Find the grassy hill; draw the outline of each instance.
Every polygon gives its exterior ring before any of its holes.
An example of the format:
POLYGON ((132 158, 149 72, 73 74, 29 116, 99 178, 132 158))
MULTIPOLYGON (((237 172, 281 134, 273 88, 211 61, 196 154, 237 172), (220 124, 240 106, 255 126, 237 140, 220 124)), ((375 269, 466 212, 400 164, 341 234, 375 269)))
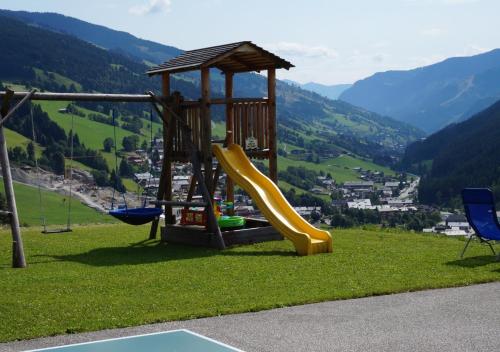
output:
POLYGON ((286 157, 278 156, 278 164, 279 170, 286 171, 287 166, 302 166, 307 169, 319 172, 330 173, 335 180, 340 183, 351 180, 357 180, 359 175, 354 169, 356 167, 360 167, 366 170, 379 171, 383 172, 387 175, 392 175, 395 173, 390 169, 361 159, 346 155, 342 155, 338 157, 324 160, 319 163, 316 163, 299 160, 294 160, 286 157))
MULTIPOLYGON (((13 148, 17 146, 26 149, 27 145, 31 142, 31 139, 29 139, 22 135, 16 132, 6 128, 4 131, 5 137, 7 141, 8 145, 9 148, 13 148)), ((35 150, 38 157, 41 153, 42 149, 39 145, 35 145, 35 150)))
MULTIPOLYGON (((47 101, 36 102, 42 107, 43 111, 47 112, 50 118, 63 128, 67 134, 71 130, 72 118, 74 126, 75 133, 78 134, 82 142, 88 147, 94 150, 103 150, 103 140, 109 137, 113 139, 113 126, 95 121, 89 119, 89 118, 71 114, 72 113, 61 113, 58 109, 65 108, 68 104, 67 102, 47 101)), ((134 135, 133 132, 117 127, 116 132, 118 150, 122 147, 121 142, 124 137, 134 135)), ((114 152, 108 153, 101 151, 111 169, 114 168, 115 160, 114 152)), ((144 128, 143 134, 138 135, 140 139, 140 144, 144 141, 150 142, 150 133, 148 128, 144 128)), ((79 107, 78 109, 85 114, 95 114, 98 112, 79 107)), ((155 133, 161 130, 161 125, 157 123, 153 123, 153 129, 155 133)))
MULTIPOLYGON (((42 220, 42 212, 48 226, 66 224, 68 212, 68 196, 51 191, 46 190, 42 190, 42 204, 43 210, 40 209, 40 199, 37 187, 14 182, 14 188, 21 226, 41 226, 42 220)), ((107 215, 94 210, 83 204, 77 199, 72 199, 72 223, 77 224, 104 223, 116 222, 113 218, 107 215)), ((3 191, 3 179, 0 179, 0 187, 3 191)))
MULTIPOLYGON (((351 155, 343 154, 333 158, 320 158, 320 163, 309 162, 296 157, 288 153, 287 156, 278 155, 278 171, 286 171, 287 167, 291 166, 302 167, 319 172, 322 171, 326 174, 330 173, 335 180, 340 183, 351 180, 355 180, 359 179, 359 174, 353 169, 359 167, 368 170, 383 172, 387 175, 394 175, 395 171, 387 167, 375 163, 368 159, 352 154, 351 155)), ((280 141, 277 148, 290 152, 292 150, 304 150, 304 148, 296 145, 280 141)), ((218 122, 213 125, 213 134, 219 136, 225 136, 225 124, 218 122)), ((297 133, 303 137, 306 141, 312 141, 318 139, 326 142, 327 139, 317 135, 316 136, 299 131, 297 133)), ((283 189, 287 189, 292 186, 284 182, 279 185, 283 185, 283 189)), ((349 152, 348 150, 339 147, 338 150, 343 153, 349 152)), ((310 129, 310 126, 304 126, 304 129, 310 129)), ((287 127, 281 126, 285 129, 287 127)))

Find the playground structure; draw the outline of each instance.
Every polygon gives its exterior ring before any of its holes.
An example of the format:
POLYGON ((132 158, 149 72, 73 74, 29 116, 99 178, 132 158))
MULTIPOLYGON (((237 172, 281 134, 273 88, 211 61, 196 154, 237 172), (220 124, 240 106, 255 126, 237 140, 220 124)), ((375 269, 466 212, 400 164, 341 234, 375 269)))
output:
MULTIPOLYGON (((163 96, 173 96, 173 109, 164 108, 164 138, 164 155, 160 185, 157 205, 165 204, 165 226, 162 230, 162 240, 168 242, 208 246, 223 249, 228 244, 240 244, 279 239, 281 234, 293 242, 298 253, 304 255, 332 251, 331 236, 325 231, 317 230, 300 217, 287 202, 277 187, 276 85, 276 69, 294 67, 291 63, 265 50, 250 42, 246 41, 189 51, 149 70, 148 75, 161 75, 163 96), (248 219, 245 229, 222 232, 211 209, 214 195, 222 168, 227 173, 226 192, 227 201, 234 203, 234 181, 250 194, 272 226, 265 222, 248 219), (185 226, 176 223, 172 213, 172 180, 171 167, 173 162, 183 162, 192 161, 194 172, 186 202, 187 209, 192 199, 197 184, 203 196, 207 226, 185 226), (267 71, 267 98, 233 98, 233 78, 237 72, 267 71), (186 101, 178 94, 170 92, 170 76, 175 73, 186 72, 200 69, 201 75, 200 99, 196 101, 186 101), (223 141, 213 141, 212 136, 211 105, 222 105, 225 109, 226 135, 223 141), (212 99, 210 95, 210 79, 211 69, 218 69, 225 76, 225 98, 212 99), (269 160, 269 179, 260 173, 251 163, 249 158, 269 160), (214 171, 213 166, 214 153, 219 162, 214 171), (227 149, 220 147, 219 143, 226 145, 227 149), (201 179, 201 165, 204 171, 201 179)), ((156 219, 151 226, 150 239, 156 235, 158 223, 156 219)))
POLYGON ((280 239, 284 236, 292 241, 299 256, 332 251, 332 239, 328 232, 316 229, 310 225, 296 213, 277 188, 276 84, 276 69, 294 67, 291 63, 249 42, 245 41, 186 52, 148 71, 149 76, 161 75, 162 97, 150 92, 144 95, 130 94, 68 93, 0 92, 3 97, 2 116, 0 123, 0 156, 13 237, 13 267, 25 267, 25 263, 5 139, 3 135, 3 123, 10 118, 18 107, 28 100, 106 101, 113 102, 150 102, 163 119, 163 161, 157 198, 153 203, 157 209, 139 207, 133 215, 139 217, 130 223, 139 223, 144 220, 152 221, 149 238, 155 239, 158 231, 160 209, 165 206, 165 226, 161 230, 162 241, 205 246, 222 249, 229 245, 280 239), (215 215, 213 201, 215 190, 223 167, 227 174, 226 191, 227 201, 234 202, 234 181, 250 194, 269 222, 255 219, 247 219, 245 228, 222 232, 215 215), (267 98, 233 98, 233 78, 236 73, 267 71, 267 98), (170 78, 173 73, 201 70, 201 99, 186 101, 180 93, 170 91, 170 78), (190 189, 186 200, 174 200, 172 189, 172 166, 173 162, 191 162, 193 167, 190 189), (183 225, 177 224, 172 212, 172 206, 203 208, 206 215, 206 226, 183 225), (222 105, 225 111, 226 127, 226 139, 219 141, 212 140, 211 106, 222 105), (225 98, 210 98, 210 75, 212 69, 218 69, 225 76, 225 98), (269 160, 269 178, 259 172, 249 159, 269 160), (16 106, 9 111, 10 101, 16 99, 21 99, 16 106), (193 201, 196 190, 201 193, 202 201, 193 201), (213 158, 214 153, 219 162, 214 170, 213 158))

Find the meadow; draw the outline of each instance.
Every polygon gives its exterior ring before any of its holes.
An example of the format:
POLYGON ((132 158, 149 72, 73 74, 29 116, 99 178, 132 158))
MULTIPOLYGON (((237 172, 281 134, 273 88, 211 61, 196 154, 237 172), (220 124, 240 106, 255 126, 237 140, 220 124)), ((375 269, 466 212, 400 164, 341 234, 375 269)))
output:
POLYGON ((41 235, 34 229, 24 229, 23 234, 28 265, 27 269, 10 269, 10 239, 8 231, 0 232, 0 282, 2 294, 0 298, 0 341, 130 326, 171 320, 186 319, 260 310, 316 302, 446 287, 460 286, 500 280, 500 262, 496 261, 487 248, 474 243, 463 260, 457 259, 464 242, 458 239, 407 232, 381 230, 376 228, 339 230, 333 230, 334 253, 302 257, 295 255, 292 243, 286 240, 236 247, 221 251, 160 243, 156 240, 146 240, 149 226, 134 227, 121 225, 92 225, 76 227, 72 233, 60 235, 41 235))
MULTIPOLYGON (((60 227, 59 225, 67 224, 69 194, 60 194, 55 192, 41 189, 41 204, 38 187, 14 182, 14 189, 20 222, 21 226, 28 226, 41 227, 43 216, 48 226, 60 227)), ((77 199, 73 197, 72 202, 71 220, 73 224, 106 223, 115 222, 113 218, 107 215, 97 211, 83 204, 77 199)), ((3 189, 3 179, 0 178, 0 189, 3 189)))

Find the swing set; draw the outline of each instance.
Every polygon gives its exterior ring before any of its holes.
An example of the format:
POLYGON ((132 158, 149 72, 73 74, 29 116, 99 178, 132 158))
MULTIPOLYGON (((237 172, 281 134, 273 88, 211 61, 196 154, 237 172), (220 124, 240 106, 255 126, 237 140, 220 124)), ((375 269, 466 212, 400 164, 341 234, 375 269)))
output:
MULTIPOLYGON (((252 243, 287 238, 292 240, 300 256, 332 251, 331 237, 327 232, 315 229, 296 213, 277 188, 276 85, 276 69, 294 67, 291 63, 248 41, 183 52, 185 53, 149 70, 147 75, 161 75, 162 95, 158 96, 151 92, 144 94, 59 93, 17 92, 9 90, 0 94, 3 99, 0 124, 0 157, 11 224, 13 243, 13 267, 26 267, 10 171, 6 142, 3 132, 3 124, 26 100, 98 101, 151 103, 153 108, 161 117, 163 125, 163 159, 156 200, 148 202, 155 207, 147 207, 147 198, 139 208, 129 208, 125 202, 125 206, 111 209, 108 214, 133 226, 151 222, 149 238, 156 239, 160 215, 165 213, 165 225, 161 229, 161 241, 222 249, 229 245, 252 243), (223 168, 226 172, 226 202, 234 204, 234 182, 238 182, 254 199, 268 221, 247 218, 245 228, 221 231, 214 209, 214 196, 223 168), (233 78, 235 73, 267 71, 267 98, 233 98, 233 78), (170 79, 173 74, 195 70, 200 70, 201 96, 198 100, 187 100, 178 92, 170 92, 170 79), (193 172, 188 193, 185 200, 173 200, 172 167, 174 162, 191 163, 193 172), (205 214, 204 226, 178 224, 173 213, 173 207, 183 207, 185 211, 194 208, 202 208, 205 214), (212 137, 211 107, 215 105, 222 105, 225 111, 226 135, 224 141, 214 141, 212 137), (210 98, 210 72, 216 68, 225 76, 225 98, 210 98), (269 160, 269 178, 259 172, 248 158, 269 160), (21 100, 9 111, 10 102, 19 98, 21 100), (193 201, 196 190, 201 194, 201 201, 193 201), (213 169, 214 153, 218 160, 217 167, 213 169), (227 149, 219 146, 223 142, 227 149)), ((116 136, 115 132, 115 160, 117 165, 116 136)))
MULTIPOLYGON (((47 221, 45 214, 43 203, 43 197, 40 173, 40 169, 37 158, 35 157, 36 180, 38 192, 39 202, 40 216, 42 228, 42 233, 47 234, 63 233, 72 231, 71 225, 72 203, 72 198, 73 194, 72 189, 73 168, 74 128, 74 115, 71 115, 71 133, 69 141, 70 145, 70 163, 68 173, 69 177, 69 186, 67 208, 67 219, 65 228, 56 228, 52 229, 48 228, 47 221)), ((30 118, 32 133, 32 142, 36 145, 37 141, 36 134, 36 130, 33 115, 33 107, 30 105, 30 118)))

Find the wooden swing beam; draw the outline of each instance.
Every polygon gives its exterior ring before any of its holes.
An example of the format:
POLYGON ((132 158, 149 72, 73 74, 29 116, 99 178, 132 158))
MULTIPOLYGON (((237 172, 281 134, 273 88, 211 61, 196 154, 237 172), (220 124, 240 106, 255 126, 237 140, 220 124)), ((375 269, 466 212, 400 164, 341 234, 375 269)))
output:
POLYGON ((130 102, 133 103, 152 103, 156 101, 161 101, 161 97, 154 97, 150 94, 113 94, 91 93, 71 93, 39 92, 33 90, 29 92, 15 92, 11 90, 0 91, 0 97, 2 101, 0 112, 0 161, 8 210, 0 212, 1 215, 8 215, 10 224, 12 236, 12 268, 26 268, 26 262, 14 190, 8 154, 8 149, 3 127, 4 123, 26 102, 30 100, 82 101, 130 102), (13 108, 10 108, 11 102, 15 100, 19 100, 13 108))
MULTIPOLYGON (((93 93, 69 93, 47 92, 14 92, 11 99, 22 99, 29 95, 30 95, 30 100, 69 101, 95 101, 118 102, 130 102, 145 103, 154 102, 150 95, 146 94, 115 94, 93 93)), ((6 95, 8 91, 0 91, 0 98, 6 95)))

